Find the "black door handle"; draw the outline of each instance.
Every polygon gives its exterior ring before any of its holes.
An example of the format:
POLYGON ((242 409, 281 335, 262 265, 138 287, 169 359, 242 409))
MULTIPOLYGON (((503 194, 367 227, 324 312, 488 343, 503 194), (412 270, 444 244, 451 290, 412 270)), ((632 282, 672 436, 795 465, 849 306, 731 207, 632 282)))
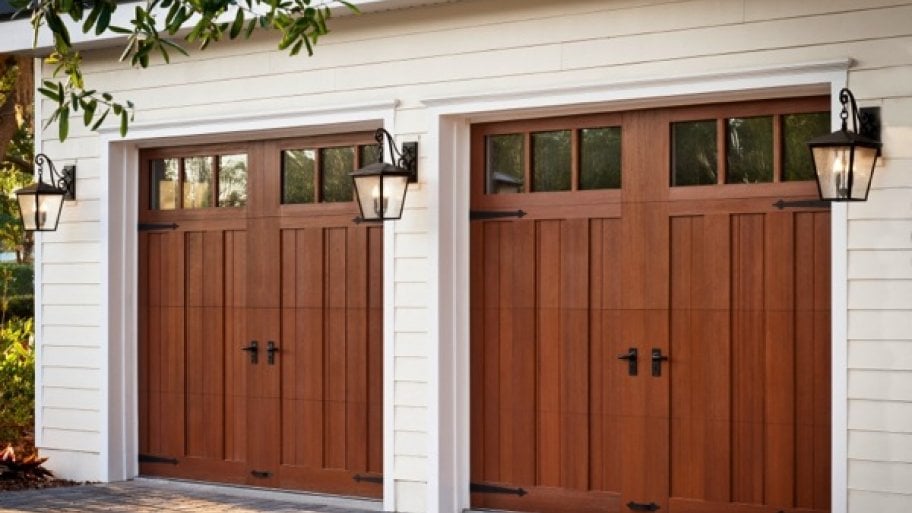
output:
POLYGON ((617 355, 617 359, 622 360, 628 360, 628 375, 633 376, 637 376, 638 366, 637 368, 638 360, 638 351, 635 347, 630 347, 627 353, 617 355))
POLYGON ((242 350, 248 352, 250 356, 250 362, 257 365, 258 359, 258 343, 256 340, 252 340, 248 346, 242 348, 242 350))
POLYGON ((279 352, 279 348, 276 346, 274 341, 268 341, 267 346, 267 361, 269 365, 274 365, 275 361, 275 352, 279 352))
POLYGON ((662 355, 662 352, 660 348, 653 348, 651 356, 652 362, 652 377, 661 377, 661 365, 663 361, 668 361, 669 357, 666 355, 662 355))

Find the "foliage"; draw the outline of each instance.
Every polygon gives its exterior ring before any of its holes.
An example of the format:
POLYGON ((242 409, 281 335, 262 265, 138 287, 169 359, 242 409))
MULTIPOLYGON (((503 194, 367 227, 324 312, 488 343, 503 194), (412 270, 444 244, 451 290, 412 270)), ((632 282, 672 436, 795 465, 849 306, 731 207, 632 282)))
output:
POLYGON ((33 341, 34 327, 33 320, 15 318, 5 323, 0 329, 0 381, 3 385, 0 389, 0 442, 16 442, 25 430, 33 424, 34 412, 34 368, 35 358, 33 341))
MULTIPOLYGON (((20 221, 18 206, 15 198, 12 193, 16 190, 32 182, 33 176, 18 165, 9 163, 0 167, 0 250, 16 252, 17 262, 25 262, 31 260, 34 239, 31 233, 25 232, 20 221)), ((32 132, 29 124, 23 123, 17 130, 6 152, 7 156, 16 158, 23 162, 32 162, 33 158, 32 132)))
POLYGON ((2 263, 0 267, 0 321, 15 317, 30 318, 34 316, 34 273, 32 264, 2 263))
POLYGON ((116 100, 111 93, 86 88, 81 69, 81 54, 74 46, 63 18, 68 17, 81 25, 83 33, 101 34, 110 32, 124 35, 127 41, 119 60, 144 68, 149 66, 152 55, 158 55, 166 63, 170 63, 171 51, 187 55, 187 50, 174 39, 179 38, 204 50, 212 43, 224 39, 249 38, 257 28, 277 30, 280 34, 278 48, 296 56, 304 48, 310 56, 319 38, 329 32, 327 25, 333 4, 344 5, 356 13, 358 8, 344 0, 147 0, 145 7, 136 5, 129 27, 111 25, 112 16, 119 6, 116 0, 97 0, 92 4, 76 0, 13 0, 11 4, 23 11, 30 11, 35 35, 34 46, 42 27, 46 26, 54 37, 54 50, 45 62, 55 65, 54 80, 46 80, 39 89, 40 93, 57 104, 47 123, 57 122, 60 140, 66 139, 69 128, 69 117, 81 113, 83 124, 95 131, 112 112, 119 119, 121 135, 125 135, 134 114, 134 103, 116 100), (190 29, 184 36, 177 35, 184 28, 190 29))

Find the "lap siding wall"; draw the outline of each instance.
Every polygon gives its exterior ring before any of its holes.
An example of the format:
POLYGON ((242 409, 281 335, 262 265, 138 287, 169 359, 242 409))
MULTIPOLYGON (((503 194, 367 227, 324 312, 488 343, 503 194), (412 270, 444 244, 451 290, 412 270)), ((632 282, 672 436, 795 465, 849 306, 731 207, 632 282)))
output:
MULTIPOLYGON (((131 70, 116 61, 120 48, 84 51, 86 84, 137 104, 137 124, 283 111, 289 105, 318 107, 399 99, 395 127, 398 140, 425 140, 432 121, 422 99, 550 88, 794 64, 847 57, 854 60, 847 79, 861 106, 881 106, 883 115, 884 164, 876 172, 870 202, 849 206, 848 243, 849 311, 832 313, 848 317, 848 499, 849 511, 912 511, 912 236, 912 51, 912 1, 888 0, 692 0, 674 1, 640 0, 595 1, 499 0, 495 2, 465 1, 333 19, 331 35, 320 40, 314 57, 291 58, 275 49, 276 38, 260 32, 247 42, 225 42, 167 65, 156 61, 146 70, 131 70)), ((54 127, 41 134, 42 150, 57 162, 78 164, 78 201, 66 205, 58 232, 41 235, 35 248, 40 281, 39 329, 38 440, 52 467, 63 477, 95 481, 106 477, 101 455, 105 442, 104 353, 104 337, 101 197, 99 137, 74 121, 67 141, 57 141, 54 127)), ((431 369, 428 294, 430 247, 436 227, 428 225, 429 200, 423 183, 409 191, 405 218, 390 227, 394 232, 394 305, 394 349, 393 427, 396 511, 426 511, 429 473, 428 382, 431 369)), ((420 159, 421 176, 437 172, 437 163, 420 159)))

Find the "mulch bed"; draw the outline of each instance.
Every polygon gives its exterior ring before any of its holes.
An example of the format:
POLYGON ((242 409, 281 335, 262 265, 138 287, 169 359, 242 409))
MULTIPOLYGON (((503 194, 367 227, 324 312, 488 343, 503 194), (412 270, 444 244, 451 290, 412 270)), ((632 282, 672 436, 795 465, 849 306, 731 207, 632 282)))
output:
POLYGON ((7 491, 16 491, 53 488, 75 486, 82 484, 82 483, 66 480, 51 478, 38 479, 34 478, 6 479, 0 478, 0 493, 7 491))

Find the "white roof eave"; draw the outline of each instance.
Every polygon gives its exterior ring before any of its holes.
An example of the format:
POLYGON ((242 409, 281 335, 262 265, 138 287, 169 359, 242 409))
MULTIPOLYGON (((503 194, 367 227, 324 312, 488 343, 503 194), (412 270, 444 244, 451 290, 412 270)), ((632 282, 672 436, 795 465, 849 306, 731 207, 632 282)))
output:
MULTIPOLYGON (((46 54, 53 46, 52 36, 49 30, 45 27, 40 31, 37 45, 32 45, 34 33, 27 13, 23 13, 19 18, 0 22, 0 54, 10 53, 34 52, 38 54, 46 54)), ((68 26, 72 42, 79 48, 100 48, 117 45, 124 41, 124 35, 110 32, 97 36, 93 32, 83 33, 80 24, 75 23, 69 17, 63 16, 68 26)), ((448 0, 348 0, 364 13, 407 8, 443 2, 448 0)), ((111 21, 111 25, 128 26, 136 5, 145 5, 145 1, 119 3, 111 21)), ((344 16, 353 14, 347 7, 338 4, 331 9, 334 16, 344 16)), ((222 17, 227 21, 231 21, 235 15, 233 8, 222 17)), ((191 27, 195 18, 191 18, 184 26, 191 27)))

